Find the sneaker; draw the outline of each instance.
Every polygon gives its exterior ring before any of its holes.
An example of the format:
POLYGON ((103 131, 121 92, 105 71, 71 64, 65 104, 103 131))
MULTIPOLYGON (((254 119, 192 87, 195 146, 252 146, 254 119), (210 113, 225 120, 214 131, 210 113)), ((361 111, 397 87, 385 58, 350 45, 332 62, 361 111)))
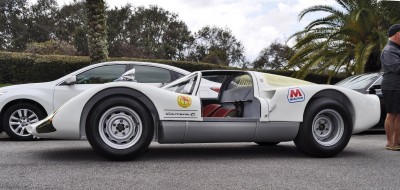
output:
POLYGON ((391 146, 387 145, 386 145, 385 149, 395 151, 400 151, 400 145, 391 146))

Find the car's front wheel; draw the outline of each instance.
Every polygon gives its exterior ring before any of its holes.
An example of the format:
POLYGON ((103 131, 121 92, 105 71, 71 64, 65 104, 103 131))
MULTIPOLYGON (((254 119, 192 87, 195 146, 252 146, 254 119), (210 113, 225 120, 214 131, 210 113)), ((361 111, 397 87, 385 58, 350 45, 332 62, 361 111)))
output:
POLYGON ((42 110, 33 104, 27 103, 19 103, 12 106, 5 111, 3 117, 2 123, 3 129, 11 139, 20 141, 33 140, 33 136, 25 129, 30 124, 36 123, 45 117, 46 115, 42 110))
POLYGON ((344 105, 333 99, 325 98, 319 98, 312 101, 307 107, 304 115, 304 119, 297 136, 294 141, 300 151, 312 156, 319 157, 330 157, 339 154, 347 145, 350 139, 352 132, 352 121, 350 112, 344 105))
POLYGON ((116 160, 124 160, 131 159, 142 154, 148 147, 152 139, 154 128, 151 118, 146 108, 136 101, 126 97, 113 97, 102 102, 96 107, 95 107, 86 127, 86 134, 89 142, 96 152, 109 159, 116 160))

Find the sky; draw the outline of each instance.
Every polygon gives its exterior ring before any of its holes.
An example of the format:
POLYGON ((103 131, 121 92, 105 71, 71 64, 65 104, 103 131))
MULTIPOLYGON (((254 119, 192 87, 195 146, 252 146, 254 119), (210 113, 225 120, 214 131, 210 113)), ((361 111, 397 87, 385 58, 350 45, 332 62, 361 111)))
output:
MULTIPOLYGON (((180 20, 185 22, 193 33, 207 25, 225 28, 229 28, 237 40, 241 41, 245 49, 245 55, 247 60, 251 62, 255 60, 263 48, 267 47, 272 43, 276 41, 285 43, 289 36, 302 29, 311 21, 321 16, 317 14, 309 15, 299 21, 298 14, 304 9, 314 5, 336 5, 334 0, 105 0, 109 7, 120 7, 129 3, 133 6, 143 6, 156 5, 169 11, 178 14, 180 20)), ((66 4, 73 2, 73 0, 57 0, 60 6, 66 4)), ((292 46, 292 41, 287 44, 292 46)), ((37 0, 29 0, 33 3, 37 0)))

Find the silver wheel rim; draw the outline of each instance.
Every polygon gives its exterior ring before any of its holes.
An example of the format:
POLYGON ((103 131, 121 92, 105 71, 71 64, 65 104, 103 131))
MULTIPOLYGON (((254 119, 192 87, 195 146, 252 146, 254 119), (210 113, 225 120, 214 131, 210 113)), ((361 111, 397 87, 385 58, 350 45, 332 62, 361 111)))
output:
POLYGON ((126 149, 131 147, 137 143, 142 133, 143 126, 140 118, 138 114, 133 110, 127 107, 121 106, 117 106, 119 107, 114 107, 107 110, 102 116, 99 123, 99 131, 101 139, 109 146, 116 149, 126 149))
POLYGON ((28 109, 19 109, 14 112, 11 115, 9 119, 9 126, 13 133, 19 136, 26 137, 31 135, 26 129, 26 127, 30 124, 31 124, 35 123, 39 121, 39 119, 36 113, 28 109))
POLYGON ((336 111, 331 109, 327 109, 320 111, 313 120, 312 129, 313 136, 317 143, 318 143, 323 146, 330 146, 334 145, 339 142, 343 135, 344 131, 344 123, 343 119, 340 114, 336 111))

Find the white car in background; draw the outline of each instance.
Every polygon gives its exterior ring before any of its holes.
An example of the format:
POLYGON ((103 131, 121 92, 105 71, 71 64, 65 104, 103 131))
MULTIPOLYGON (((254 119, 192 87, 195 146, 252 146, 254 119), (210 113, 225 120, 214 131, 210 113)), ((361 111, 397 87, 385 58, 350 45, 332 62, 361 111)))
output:
MULTIPOLYGON (((125 73, 131 69, 135 69, 135 82, 144 83, 154 86, 161 86, 189 74, 188 71, 175 67, 163 64, 143 62, 119 61, 107 62, 91 65, 76 71, 54 81, 49 82, 28 84, 16 85, 0 88, 0 132, 5 131, 9 137, 15 140, 30 140, 34 138, 26 130, 26 126, 36 122, 44 118, 69 100, 82 92, 100 84, 114 81, 119 78, 125 73)), ((202 89, 203 93, 203 97, 217 97, 218 93, 213 91, 211 88, 219 88, 220 83, 208 81, 210 88, 206 89, 202 89)))

